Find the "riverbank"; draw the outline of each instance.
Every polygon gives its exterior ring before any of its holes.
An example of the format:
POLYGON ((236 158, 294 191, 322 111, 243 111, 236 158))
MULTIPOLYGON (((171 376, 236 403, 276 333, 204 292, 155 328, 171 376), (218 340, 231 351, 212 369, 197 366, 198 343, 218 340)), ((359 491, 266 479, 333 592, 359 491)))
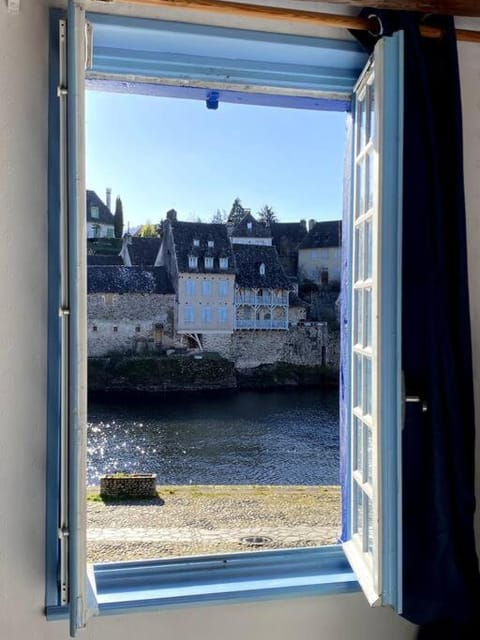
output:
POLYGON ((159 557, 170 557, 300 547, 310 547, 336 543, 340 529, 340 488, 336 486, 220 485, 157 486, 157 499, 141 501, 101 501, 97 486, 88 489, 87 524, 88 562, 107 562, 135 560, 159 557))
POLYGON ((167 392, 188 391, 248 389, 268 389, 280 387, 338 387, 338 369, 322 365, 304 365, 278 362, 245 368, 237 368, 234 363, 210 351, 201 354, 177 354, 145 357, 135 356, 115 355, 108 357, 89 357, 88 362, 88 385, 90 397, 97 398, 117 395, 142 396, 155 395, 167 392))

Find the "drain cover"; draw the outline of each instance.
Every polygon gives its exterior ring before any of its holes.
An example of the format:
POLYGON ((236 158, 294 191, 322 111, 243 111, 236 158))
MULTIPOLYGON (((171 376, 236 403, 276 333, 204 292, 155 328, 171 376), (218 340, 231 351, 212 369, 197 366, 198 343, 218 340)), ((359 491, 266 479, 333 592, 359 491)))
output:
POLYGON ((266 536, 248 536, 246 537, 242 537, 240 540, 242 543, 251 546, 263 546, 272 542, 272 539, 266 536))

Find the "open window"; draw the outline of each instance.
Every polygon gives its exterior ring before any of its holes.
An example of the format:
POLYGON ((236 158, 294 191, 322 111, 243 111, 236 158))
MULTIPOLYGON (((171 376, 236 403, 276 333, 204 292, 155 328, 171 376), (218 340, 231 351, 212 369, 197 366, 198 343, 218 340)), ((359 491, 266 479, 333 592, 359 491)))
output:
POLYGON ((344 550, 370 603, 399 605, 400 520, 400 375, 399 371, 400 263, 400 192, 399 155, 401 135, 401 36, 383 39, 363 72, 366 56, 354 42, 328 40, 93 14, 86 16, 94 35, 92 65, 86 70, 85 16, 82 8, 70 2, 67 21, 52 13, 53 46, 60 51, 60 67, 52 72, 52 85, 59 88, 59 103, 52 109, 50 127, 60 142, 51 152, 60 159, 59 188, 52 177, 51 213, 55 223, 60 210, 59 236, 50 246, 60 257, 50 271, 61 288, 51 296, 62 320, 52 340, 58 345, 50 374, 50 483, 55 494, 49 513, 47 603, 52 611, 69 604, 72 636, 85 624, 90 611, 117 611, 153 607, 166 603, 192 602, 293 593, 333 593, 351 590, 357 584, 345 560, 341 546, 265 554, 260 560, 243 553, 230 560, 190 563, 188 567, 170 560, 160 568, 153 562, 94 569, 88 581, 85 548, 86 302, 84 134, 83 95, 86 81, 113 90, 145 91, 157 95, 186 95, 206 100, 212 88, 226 101, 266 104, 273 100, 283 105, 351 111, 353 105, 351 213, 347 214, 347 258, 350 299, 346 303, 348 342, 346 349, 346 470, 344 497, 348 505, 344 550), (92 582, 97 593, 96 604, 91 605, 87 586, 92 582))

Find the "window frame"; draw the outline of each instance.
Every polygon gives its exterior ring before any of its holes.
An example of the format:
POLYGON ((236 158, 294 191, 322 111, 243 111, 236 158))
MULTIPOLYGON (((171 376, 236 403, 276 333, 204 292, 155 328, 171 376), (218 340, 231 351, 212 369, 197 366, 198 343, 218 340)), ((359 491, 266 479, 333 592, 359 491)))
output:
MULTIPOLYGON (((101 614, 156 609, 164 605, 255 600, 280 596, 296 596, 346 593, 359 590, 359 586, 340 545, 319 548, 266 552, 250 552, 242 554, 198 557, 179 560, 160 560, 91 567, 90 576, 97 588, 96 602, 91 608, 101 614), (189 586, 183 585, 172 575, 172 568, 181 567, 188 578, 189 586), (213 571, 221 568, 220 579, 224 589, 218 589, 218 576, 212 583, 213 571)), ((54 523, 58 522, 59 495, 54 488, 60 486, 60 471, 57 461, 60 444, 58 433, 59 406, 58 395, 58 366, 52 365, 49 369, 49 455, 47 477, 48 498, 47 509, 47 573, 46 612, 49 620, 67 616, 69 606, 62 603, 57 576, 59 557, 59 543, 54 523)), ((58 20, 65 15, 61 10, 51 10, 50 15, 51 43, 50 70, 49 151, 50 161, 49 184, 49 277, 50 284, 57 282, 60 276, 59 259, 61 243, 55 231, 60 207, 61 189, 58 183, 61 155, 61 137, 57 91, 62 82, 59 77, 56 51, 59 47, 58 20)), ((54 363, 59 361, 59 326, 54 319, 58 311, 58 294, 54 286, 49 286, 49 362, 54 363)), ((69 1, 69 36, 78 38, 83 27, 74 13, 83 10, 69 1)), ((85 601, 80 603, 81 610, 72 612, 71 634, 75 635, 76 629, 85 624, 90 605, 85 601)), ((78 188, 68 208, 78 210, 78 188)))

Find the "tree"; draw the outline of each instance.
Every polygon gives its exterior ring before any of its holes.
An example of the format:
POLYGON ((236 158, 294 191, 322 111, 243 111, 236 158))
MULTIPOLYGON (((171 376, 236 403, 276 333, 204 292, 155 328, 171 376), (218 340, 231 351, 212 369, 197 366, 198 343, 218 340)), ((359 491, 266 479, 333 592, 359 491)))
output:
POLYGON ((114 225, 114 230, 115 238, 122 238, 123 234, 123 225, 124 227, 123 218, 123 207, 121 199, 118 195, 115 202, 114 225))
POLYGON ((138 235, 143 238, 152 237, 158 237, 158 235, 157 226, 149 221, 146 221, 148 222, 142 225, 138 235))
POLYGON ((232 205, 230 212, 228 216, 227 222, 231 224, 237 224, 242 219, 245 214, 245 210, 242 205, 240 199, 236 197, 232 205))
POLYGON ((212 217, 211 223, 221 224, 225 224, 227 221, 227 215, 225 210, 221 210, 217 208, 216 212, 215 213, 212 217))
POLYGON ((259 217, 260 222, 261 222, 267 226, 269 226, 273 223, 277 222, 277 216, 275 212, 272 207, 268 205, 264 205, 257 214, 259 217))

